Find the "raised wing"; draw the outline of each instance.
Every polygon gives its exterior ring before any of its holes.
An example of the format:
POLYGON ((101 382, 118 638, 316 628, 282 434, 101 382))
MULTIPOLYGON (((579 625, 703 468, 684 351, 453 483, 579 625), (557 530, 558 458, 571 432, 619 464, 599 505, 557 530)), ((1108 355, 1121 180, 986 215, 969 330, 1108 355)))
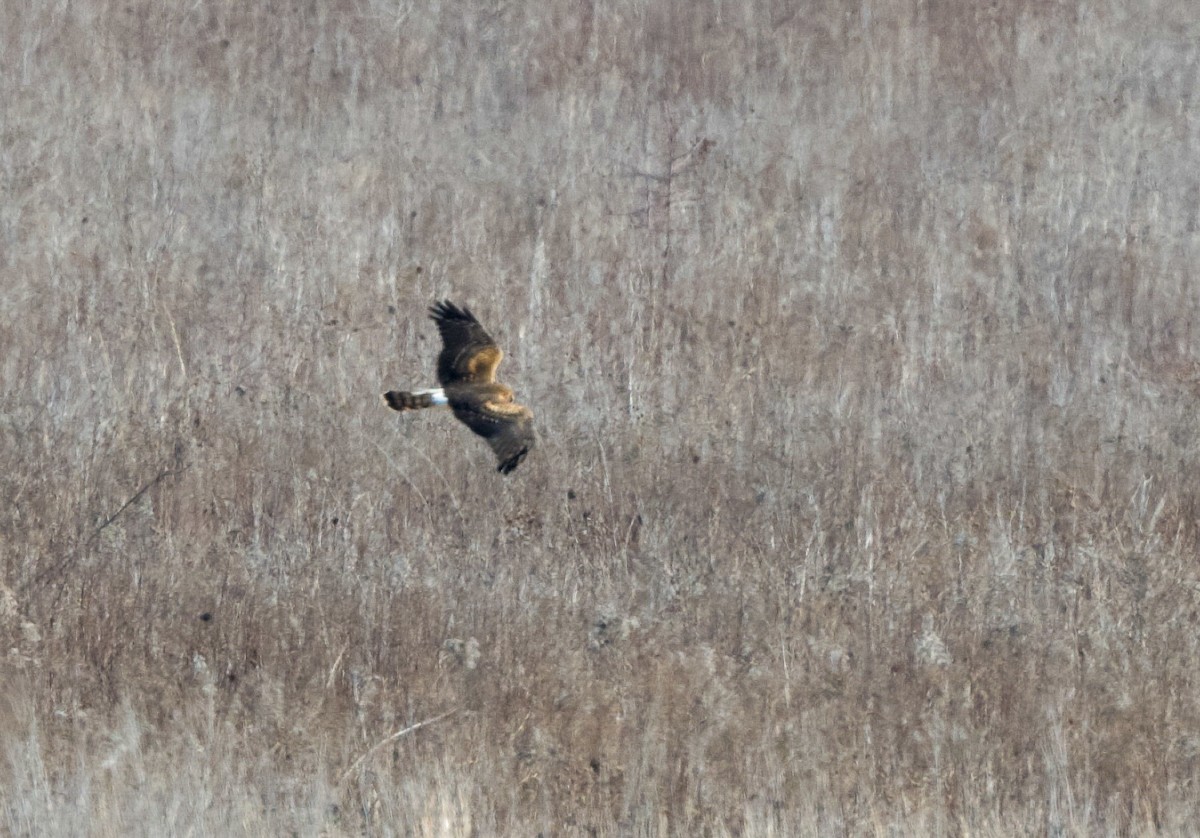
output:
POLYGON ((437 373, 438 380, 443 386, 459 382, 474 383, 490 383, 495 381, 495 371, 503 356, 502 352, 468 308, 456 306, 447 300, 435 303, 430 309, 430 315, 438 327, 444 346, 438 358, 437 373))
POLYGON ((490 400, 482 400, 472 403, 459 402, 453 405, 455 416, 477 434, 485 438, 499 460, 498 471, 506 475, 515 469, 535 445, 536 437, 533 427, 532 414, 528 408, 511 402, 501 402, 490 400))

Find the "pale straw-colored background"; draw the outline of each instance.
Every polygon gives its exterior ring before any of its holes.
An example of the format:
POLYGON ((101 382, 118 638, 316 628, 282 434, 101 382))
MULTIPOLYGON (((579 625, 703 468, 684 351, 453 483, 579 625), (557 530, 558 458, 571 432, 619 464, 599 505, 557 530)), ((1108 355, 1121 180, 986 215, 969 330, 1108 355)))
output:
POLYGON ((3 1, 0 34, 0 831, 10 834, 603 835, 1186 834, 1200 828, 1200 524, 1200 281, 1200 20, 1187 0, 703 2, 220 2, 3 1), (542 444, 514 475, 501 477, 485 444, 444 413, 397 416, 378 400, 382 389, 431 385, 438 340, 424 309, 441 296, 472 307, 509 354, 500 372, 537 415, 542 444))

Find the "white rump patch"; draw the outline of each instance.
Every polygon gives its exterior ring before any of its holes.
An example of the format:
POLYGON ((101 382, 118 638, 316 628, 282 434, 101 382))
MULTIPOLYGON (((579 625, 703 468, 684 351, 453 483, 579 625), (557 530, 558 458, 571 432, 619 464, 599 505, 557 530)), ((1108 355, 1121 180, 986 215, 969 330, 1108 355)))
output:
POLYGON ((435 406, 444 406, 448 404, 448 400, 445 394, 444 389, 440 388, 417 390, 412 393, 416 396, 427 395, 431 396, 431 400, 435 406))

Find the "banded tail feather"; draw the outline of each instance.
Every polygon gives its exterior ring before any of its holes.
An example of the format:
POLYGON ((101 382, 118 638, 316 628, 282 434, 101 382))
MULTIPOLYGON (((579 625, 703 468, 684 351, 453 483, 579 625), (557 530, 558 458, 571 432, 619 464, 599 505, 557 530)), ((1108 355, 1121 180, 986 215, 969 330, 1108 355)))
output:
POLYGON ((419 390, 411 392, 397 391, 391 391, 384 393, 383 398, 387 405, 397 411, 406 411, 447 405, 448 403, 444 390, 440 388, 435 389, 419 390))

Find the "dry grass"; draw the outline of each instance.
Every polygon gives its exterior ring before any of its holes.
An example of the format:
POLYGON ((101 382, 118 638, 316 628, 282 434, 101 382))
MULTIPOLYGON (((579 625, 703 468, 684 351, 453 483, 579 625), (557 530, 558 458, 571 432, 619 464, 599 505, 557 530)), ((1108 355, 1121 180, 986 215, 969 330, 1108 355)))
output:
POLYGON ((1197 82, 1200 34, 1189 2, 960 2, 618 3, 103 3, 6 3, 0 45, 0 415, 0 733, 0 830, 9 834, 600 835, 1184 834, 1200 828, 1200 599, 1197 398, 1200 392, 1197 82), (490 451, 445 416, 396 417, 378 402, 385 387, 430 383, 436 344, 423 307, 443 295, 472 305, 508 349, 505 377, 538 415, 543 444, 510 479, 494 474, 490 451))

